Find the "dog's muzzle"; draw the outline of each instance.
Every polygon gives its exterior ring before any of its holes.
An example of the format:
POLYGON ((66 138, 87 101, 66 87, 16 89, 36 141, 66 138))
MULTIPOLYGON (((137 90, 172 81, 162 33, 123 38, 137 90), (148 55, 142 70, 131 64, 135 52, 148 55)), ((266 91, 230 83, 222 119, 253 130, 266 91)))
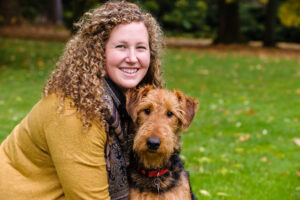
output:
POLYGON ((155 137, 151 137, 147 139, 147 145, 150 151, 151 150, 156 150, 160 147, 160 143, 161 143, 159 138, 155 137))

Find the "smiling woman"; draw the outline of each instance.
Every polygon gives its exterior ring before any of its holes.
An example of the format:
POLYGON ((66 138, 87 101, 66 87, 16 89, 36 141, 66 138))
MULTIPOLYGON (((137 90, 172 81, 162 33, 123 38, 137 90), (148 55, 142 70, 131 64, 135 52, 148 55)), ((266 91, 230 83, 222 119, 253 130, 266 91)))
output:
POLYGON ((114 28, 106 45, 106 69, 107 73, 114 83, 123 89, 132 88, 136 86, 144 77, 148 70, 150 62, 150 52, 148 34, 147 30, 143 22, 134 22, 129 24, 121 24, 114 28))

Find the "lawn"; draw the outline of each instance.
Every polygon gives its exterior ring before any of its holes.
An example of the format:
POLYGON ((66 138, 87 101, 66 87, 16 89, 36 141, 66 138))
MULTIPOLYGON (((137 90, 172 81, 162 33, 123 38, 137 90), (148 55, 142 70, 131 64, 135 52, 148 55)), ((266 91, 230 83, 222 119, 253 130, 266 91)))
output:
MULTIPOLYGON (((300 139, 300 59, 294 58, 287 59, 276 56, 254 56, 248 55, 208 53, 204 51, 181 50, 169 49, 165 53, 163 61, 164 76, 169 89, 176 88, 198 99, 200 103, 200 108, 188 132, 183 135, 182 157, 185 162, 185 168, 190 172, 193 191, 199 199, 279 200, 286 199, 300 199, 300 148, 296 138, 300 139)), ((44 84, 64 48, 64 44, 59 43, 0 39, 0 142, 7 136, 15 125, 28 113, 31 108, 39 99, 44 84)))

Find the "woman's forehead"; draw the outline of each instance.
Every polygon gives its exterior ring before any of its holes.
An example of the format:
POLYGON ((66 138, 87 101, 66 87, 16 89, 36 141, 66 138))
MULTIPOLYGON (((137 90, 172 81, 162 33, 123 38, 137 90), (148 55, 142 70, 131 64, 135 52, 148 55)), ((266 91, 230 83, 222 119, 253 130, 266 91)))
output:
POLYGON ((112 31, 110 35, 110 39, 115 40, 122 40, 135 39, 137 40, 148 41, 148 32, 146 27, 144 23, 142 22, 130 22, 132 23, 121 24, 117 25, 112 31))

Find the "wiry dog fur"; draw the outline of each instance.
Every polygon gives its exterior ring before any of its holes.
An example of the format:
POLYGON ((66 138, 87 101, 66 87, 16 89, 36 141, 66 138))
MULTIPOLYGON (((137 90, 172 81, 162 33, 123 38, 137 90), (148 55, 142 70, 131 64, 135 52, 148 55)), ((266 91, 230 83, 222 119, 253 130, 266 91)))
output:
POLYGON ((194 117, 199 103, 195 99, 185 96, 181 91, 175 91, 171 92, 164 89, 154 89, 150 86, 146 86, 137 90, 133 90, 127 93, 126 97, 127 101, 126 106, 127 110, 133 121, 135 126, 135 134, 133 148, 133 161, 130 168, 130 200, 151 200, 155 199, 164 200, 186 200, 191 199, 189 179, 187 174, 183 168, 183 164, 179 157, 180 149, 180 138, 182 129, 187 130, 194 117), (164 172, 164 174, 159 176, 147 176, 147 172, 164 172))

